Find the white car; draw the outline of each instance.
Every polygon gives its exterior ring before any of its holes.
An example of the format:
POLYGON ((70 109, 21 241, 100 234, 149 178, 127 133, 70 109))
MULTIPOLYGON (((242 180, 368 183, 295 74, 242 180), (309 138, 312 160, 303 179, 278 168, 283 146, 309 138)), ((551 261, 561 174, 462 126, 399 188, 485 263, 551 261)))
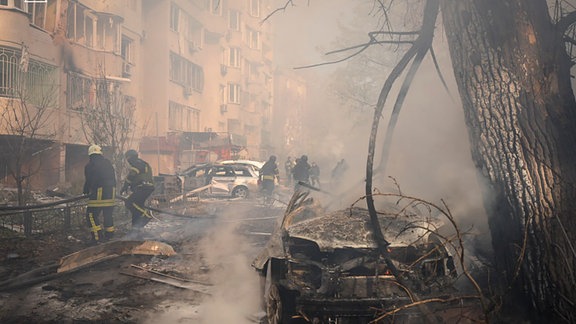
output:
POLYGON ((183 191, 185 192, 193 190, 209 184, 213 185, 209 190, 209 194, 221 196, 231 196, 237 198, 246 198, 251 194, 255 193, 259 190, 258 183, 258 173, 252 167, 240 164, 205 164, 192 167, 179 174, 183 181, 183 191))
POLYGON ((245 165, 252 166, 257 173, 260 169, 261 169, 265 162, 261 162, 252 160, 225 160, 219 162, 220 164, 229 165, 233 164, 238 165, 245 165))

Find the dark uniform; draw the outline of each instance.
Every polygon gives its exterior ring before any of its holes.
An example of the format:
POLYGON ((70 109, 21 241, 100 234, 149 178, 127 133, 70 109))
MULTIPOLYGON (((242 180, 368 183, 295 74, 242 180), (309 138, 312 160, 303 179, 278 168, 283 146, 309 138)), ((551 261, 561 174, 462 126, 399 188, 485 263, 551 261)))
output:
POLYGON ((86 216, 88 225, 92 235, 92 239, 95 243, 112 238, 114 232, 113 211, 115 204, 115 196, 116 184, 115 171, 110 161, 102 156, 101 148, 96 145, 92 145, 89 149, 89 155, 90 161, 85 167, 85 181, 83 189, 83 193, 88 196, 87 212, 86 216), (103 214, 104 222, 104 229, 100 224, 99 216, 101 212, 103 214))
POLYGON ((299 190, 301 186, 297 182, 302 182, 308 184, 309 184, 310 170, 310 166, 307 161, 308 161, 308 157, 306 155, 302 155, 298 160, 292 171, 294 180, 295 182, 295 190, 299 190))
POLYGON ((130 166, 130 170, 125 181, 121 192, 122 194, 126 192, 129 187, 132 192, 132 194, 126 199, 125 204, 132 214, 132 228, 141 229, 149 222, 152 217, 145 207, 145 202, 154 190, 152 170, 149 164, 143 160, 139 158, 137 152, 133 150, 128 150, 125 155, 130 166))
POLYGON ((275 186, 275 178, 279 175, 279 171, 276 162, 276 158, 273 154, 266 163, 262 167, 259 172, 260 178, 262 182, 262 190, 265 195, 271 196, 274 190, 275 186))

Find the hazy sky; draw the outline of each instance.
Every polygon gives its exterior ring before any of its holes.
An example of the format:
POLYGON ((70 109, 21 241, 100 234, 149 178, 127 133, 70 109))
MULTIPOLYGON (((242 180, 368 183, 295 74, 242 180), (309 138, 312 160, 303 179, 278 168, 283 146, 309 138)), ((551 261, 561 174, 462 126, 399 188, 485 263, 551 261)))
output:
MULTIPOLYGON (((339 22, 348 17, 354 1, 346 0, 294 0, 295 6, 289 6, 283 11, 279 12, 272 18, 276 27, 275 40, 277 50, 275 56, 277 61, 287 67, 303 66, 320 62, 324 59, 323 52, 318 49, 330 49, 331 44, 339 33, 337 27, 339 22)), ((286 2, 282 0, 278 0, 280 5, 286 2)))

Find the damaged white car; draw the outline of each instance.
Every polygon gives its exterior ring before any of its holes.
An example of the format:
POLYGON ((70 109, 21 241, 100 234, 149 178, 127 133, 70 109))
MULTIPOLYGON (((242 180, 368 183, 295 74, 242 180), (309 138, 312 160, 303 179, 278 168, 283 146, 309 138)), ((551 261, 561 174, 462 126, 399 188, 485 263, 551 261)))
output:
MULTIPOLYGON (((405 210, 393 205, 388 209, 379 211, 378 216, 382 232, 389 243, 386 257, 381 254, 374 238, 369 214, 366 209, 353 208, 332 212, 325 212, 305 194, 293 197, 283 218, 264 249, 255 259, 252 264, 261 276, 263 299, 268 324, 286 323, 368 323, 391 310, 397 310, 404 305, 415 302, 419 296, 429 298, 445 293, 455 281, 457 271, 452 256, 440 241, 440 236, 433 234, 440 224, 438 220, 424 217, 415 210, 405 210)), ((394 323, 419 323, 422 319, 422 310, 415 307, 393 313, 394 323)))

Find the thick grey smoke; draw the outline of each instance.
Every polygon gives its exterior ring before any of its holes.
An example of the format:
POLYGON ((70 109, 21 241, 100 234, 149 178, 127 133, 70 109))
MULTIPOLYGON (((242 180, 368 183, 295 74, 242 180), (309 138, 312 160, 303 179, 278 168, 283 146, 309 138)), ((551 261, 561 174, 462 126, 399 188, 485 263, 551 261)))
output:
MULTIPOLYGON (((381 192, 399 191, 437 203, 441 199, 445 200, 455 217, 464 224, 472 224, 484 234, 488 234, 480 187, 471 158, 468 137, 453 75, 446 41, 439 21, 434 46, 443 76, 447 80, 449 91, 444 88, 429 56, 425 59, 410 89, 397 123, 385 173, 375 179, 373 186, 381 192)), ((331 86, 344 76, 334 72, 345 64, 353 71, 355 63, 360 70, 363 61, 352 59, 337 65, 322 66, 297 71, 309 81, 308 97, 309 103, 303 124, 306 137, 296 155, 307 154, 310 161, 316 161, 321 167, 321 179, 328 189, 337 191, 337 208, 345 207, 363 195, 369 134, 378 93, 366 99, 363 110, 351 109, 350 104, 338 98, 331 86), (330 172, 342 157, 349 165, 341 188, 330 188, 330 172)), ((329 61, 344 56, 322 55, 327 52, 358 44, 367 40, 367 32, 381 27, 382 17, 374 14, 373 1, 364 1, 367 6, 359 6, 357 1, 325 1, 317 0, 306 6, 307 1, 296 2, 300 7, 290 7, 277 18, 277 58, 287 67, 297 67, 329 61), (347 39, 342 33, 354 29, 361 39, 335 43, 335 39, 347 39), (364 15, 365 19, 359 21, 355 16, 364 15)), ((395 51, 390 50, 377 76, 366 78, 365 82, 380 88, 394 63, 403 52, 402 47, 395 51)), ((381 147, 398 86, 390 94, 380 125, 377 147, 381 147)), ((396 21, 418 22, 417 13, 411 16, 405 11, 396 21)), ((375 166, 380 162, 380 151, 376 151, 375 166)), ((405 5, 415 8, 420 4, 413 1, 405 5)), ((402 24, 396 28, 412 28, 402 24)), ((381 45, 380 50, 387 50, 381 45)))

